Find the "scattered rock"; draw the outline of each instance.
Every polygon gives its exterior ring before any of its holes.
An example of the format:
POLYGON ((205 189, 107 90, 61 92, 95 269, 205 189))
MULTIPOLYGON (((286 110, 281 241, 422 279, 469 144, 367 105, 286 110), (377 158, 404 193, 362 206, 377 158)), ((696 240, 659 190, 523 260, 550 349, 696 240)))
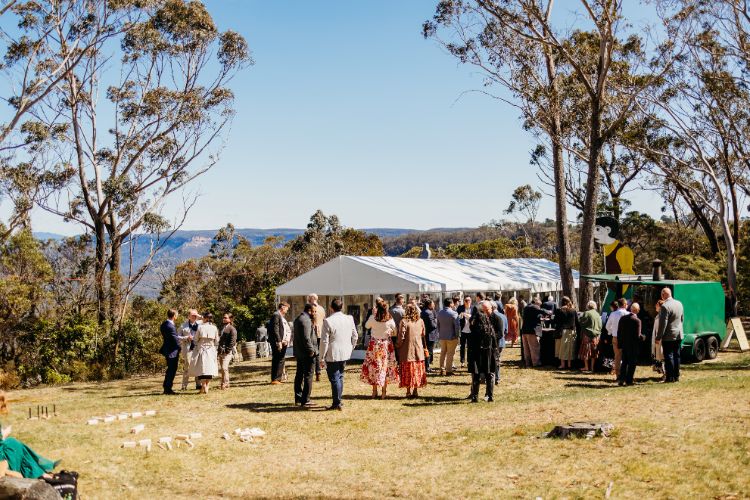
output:
POLYGON ((55 489, 42 480, 34 479, 5 477, 0 480, 0 498, 12 500, 24 500, 28 499, 43 500, 60 500, 60 496, 55 489))
POLYGON ((543 435, 543 437, 552 438, 564 438, 574 437, 590 439, 594 437, 608 437, 610 433, 614 430, 614 426, 609 423, 574 422, 568 425, 556 426, 549 432, 543 435))

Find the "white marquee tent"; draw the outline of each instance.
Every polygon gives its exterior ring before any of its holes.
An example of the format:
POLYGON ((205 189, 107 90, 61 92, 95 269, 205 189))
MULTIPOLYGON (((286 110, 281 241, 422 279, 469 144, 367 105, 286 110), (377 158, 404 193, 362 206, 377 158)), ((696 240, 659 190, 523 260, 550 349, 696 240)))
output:
MULTIPOLYGON (((372 295, 388 295, 398 293, 443 293, 465 291, 528 291, 532 293, 553 292, 562 290, 558 264, 545 259, 526 258, 506 259, 425 259, 390 257, 371 257, 341 256, 306 273, 278 287, 275 294, 280 297, 302 296, 312 293, 329 296, 372 295)), ((578 287, 579 272, 574 271, 574 287, 578 287)))

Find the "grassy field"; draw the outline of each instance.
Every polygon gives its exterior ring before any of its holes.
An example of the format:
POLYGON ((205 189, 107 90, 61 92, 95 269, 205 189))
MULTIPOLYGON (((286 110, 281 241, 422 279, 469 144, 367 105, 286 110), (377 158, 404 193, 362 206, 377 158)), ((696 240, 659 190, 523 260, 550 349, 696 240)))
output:
MULTIPOLYGON (((750 487, 750 354, 722 353, 715 362, 686 366, 680 384, 657 384, 650 367, 638 367, 636 387, 618 388, 609 376, 547 370, 522 370, 517 367, 519 349, 504 352, 503 377, 494 403, 467 403, 469 376, 431 377, 419 400, 406 400, 395 387, 388 401, 370 400, 370 388, 358 380, 359 365, 350 365, 345 383, 345 412, 305 411, 294 408, 292 384, 268 385, 269 360, 239 363, 232 366, 233 388, 201 396, 192 391, 173 397, 160 396, 161 377, 153 377, 98 384, 82 384, 12 392, 11 413, 4 421, 13 425, 14 435, 48 458, 63 458, 62 467, 80 471, 83 499, 128 498, 371 497, 494 498, 603 498, 611 482, 611 498, 749 498, 750 487), (155 409, 159 415, 139 420, 147 427, 137 438, 153 438, 190 432, 203 432, 193 450, 119 449, 120 443, 128 439, 132 420, 89 426, 85 422, 94 415, 155 409), (554 425, 577 420, 607 421, 615 425, 614 435, 608 439, 558 441, 539 437, 554 425), (267 431, 266 440, 256 443, 226 442, 220 436, 236 428, 257 426, 267 431), (25 420, 29 406, 57 404, 59 416, 48 421, 25 420)), ((313 389, 314 400, 322 406, 330 404, 329 383, 321 381, 313 389)), ((288 363, 290 379, 294 372, 293 363, 288 363)))

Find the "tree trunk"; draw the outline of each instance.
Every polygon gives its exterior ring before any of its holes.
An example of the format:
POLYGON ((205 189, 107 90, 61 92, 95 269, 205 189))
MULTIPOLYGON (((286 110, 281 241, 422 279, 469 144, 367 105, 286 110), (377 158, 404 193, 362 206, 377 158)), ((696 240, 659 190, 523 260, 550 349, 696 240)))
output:
POLYGON ((727 263, 727 284, 729 289, 736 291, 737 289, 737 257, 735 245, 735 242, 729 222, 725 216, 721 218, 722 230, 726 247, 727 263))
POLYGON ((680 187, 679 183, 674 182, 674 184, 677 191, 682 197, 688 205, 707 238, 713 255, 717 255, 720 251, 717 235, 709 219, 704 213, 705 207, 698 204, 687 190, 680 187))
MULTIPOLYGON (((581 232, 580 271, 581 275, 593 274, 594 243, 593 234, 597 212, 600 183, 600 176, 599 161, 603 145, 601 133, 601 107, 598 99, 592 99, 592 108, 590 120, 590 136, 588 166, 588 174, 581 232)), ((582 311, 593 295, 592 285, 581 278, 579 297, 579 307, 582 311)))
POLYGON ((97 300, 97 321, 100 326, 104 324, 107 318, 106 309, 105 276, 107 260, 106 255, 106 235, 104 225, 99 222, 95 222, 95 292, 97 300))
POLYGON ((567 203, 564 160, 562 142, 562 130, 558 86, 555 61, 549 49, 545 51, 545 61, 551 99, 549 128, 548 132, 550 136, 552 145, 552 158, 554 174, 556 229, 560 276, 563 293, 576 303, 576 294, 572 269, 569 231, 567 217, 567 203))
POLYGON ((111 331, 114 335, 114 342, 113 359, 116 359, 119 353, 120 341, 120 335, 116 333, 119 329, 119 323, 122 294, 121 257, 121 249, 122 241, 120 237, 110 234, 111 244, 111 253, 109 261, 109 315, 111 322, 111 331))

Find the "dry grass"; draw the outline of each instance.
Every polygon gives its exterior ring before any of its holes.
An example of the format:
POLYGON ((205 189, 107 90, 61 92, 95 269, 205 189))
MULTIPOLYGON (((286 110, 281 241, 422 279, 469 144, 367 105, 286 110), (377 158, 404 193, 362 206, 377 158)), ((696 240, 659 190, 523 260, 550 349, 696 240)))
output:
MULTIPOLYGON (((501 384, 494 404, 463 402, 469 390, 467 375, 431 378, 419 401, 403 400, 403 391, 394 390, 390 401, 370 401, 370 388, 358 381, 358 365, 349 366, 345 388, 345 412, 304 411, 293 408, 292 385, 268 386, 269 362, 264 360, 233 365, 234 388, 201 396, 193 393, 172 397, 159 396, 161 378, 152 377, 102 384, 85 384, 20 391, 12 395, 11 415, 5 420, 13 425, 15 435, 46 456, 64 459, 63 467, 80 471, 83 498, 124 498, 377 497, 402 496, 448 498, 601 498, 612 481, 612 498, 743 498, 750 494, 750 354, 723 353, 716 362, 687 366, 680 384, 655 384, 649 367, 639 367, 635 377, 642 382, 633 388, 617 388, 608 376, 568 372, 518 370, 518 349, 506 350, 501 384), (87 426, 85 421, 96 414, 158 409, 157 417, 143 418, 146 428, 139 439, 199 431, 204 435, 194 450, 152 451, 118 449, 133 421, 87 426), (617 427, 610 439, 563 441, 539 439, 539 435, 556 424, 576 420, 609 421, 617 427), (268 436, 262 443, 226 442, 219 436, 240 426, 266 429, 268 436), (48 422, 25 421, 28 406, 56 403, 61 416, 48 422)), ((331 403, 328 383, 322 382, 314 387, 314 400, 323 406, 331 403)))

